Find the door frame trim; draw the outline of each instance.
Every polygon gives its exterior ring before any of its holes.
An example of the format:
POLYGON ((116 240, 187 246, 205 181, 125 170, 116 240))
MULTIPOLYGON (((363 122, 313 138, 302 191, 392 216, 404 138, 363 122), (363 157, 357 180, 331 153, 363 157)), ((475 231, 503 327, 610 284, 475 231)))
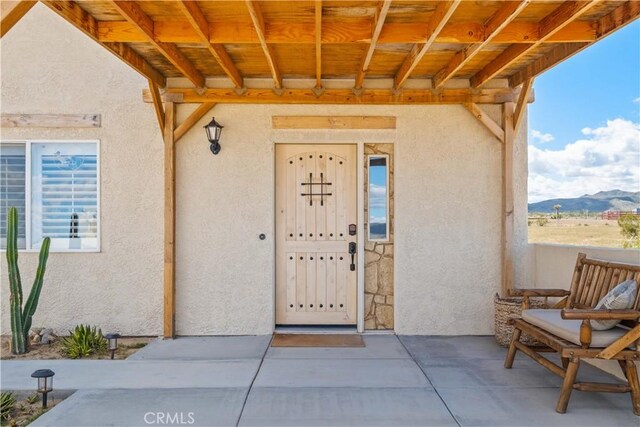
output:
MULTIPOLYGON (((273 188, 274 236, 276 228, 276 189, 275 180, 276 166, 275 145, 355 145, 357 158, 356 167, 356 205, 358 225, 364 224, 364 144, 369 142, 358 140, 352 142, 307 140, 301 141, 288 140, 286 141, 274 141, 273 159, 274 169, 273 188)), ((364 230, 357 233, 357 281, 356 312, 357 319, 356 326, 359 333, 364 332, 364 230)), ((276 240, 273 239, 274 260, 273 267, 273 329, 275 332, 276 324, 275 320, 276 316, 276 240)))

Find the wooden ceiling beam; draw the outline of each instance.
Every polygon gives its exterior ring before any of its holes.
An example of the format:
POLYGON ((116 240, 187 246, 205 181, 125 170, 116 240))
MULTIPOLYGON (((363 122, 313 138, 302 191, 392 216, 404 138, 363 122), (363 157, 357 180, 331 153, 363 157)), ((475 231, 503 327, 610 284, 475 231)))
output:
POLYGON ((237 88, 243 88, 243 77, 222 44, 215 44, 210 42, 209 37, 209 24, 205 16, 198 5, 196 1, 181 1, 176 3, 186 17, 199 38, 199 42, 204 44, 212 55, 235 86, 237 88))
POLYGON ((374 19, 374 27, 373 31, 367 52, 364 57, 358 71, 354 85, 355 89, 361 89, 364 81, 365 75, 367 73, 369 65, 376 48, 380 34, 382 31, 392 0, 385 0, 379 7, 379 8, 374 19))
POLYGON ((4 1, 0 2, 0 38, 4 36, 31 8, 35 5, 36 1, 23 1, 4 1))
POLYGON ((278 67, 275 61, 275 56, 272 49, 268 44, 265 35, 265 24, 264 19, 259 2, 252 0, 246 0, 246 6, 253 23, 254 28, 263 50, 275 84, 276 89, 282 88, 282 78, 278 67))
MULTIPOLYGON (((352 43, 369 44, 375 27, 370 20, 341 22, 322 20, 321 40, 322 44, 347 44, 352 43)), ((315 44, 315 26, 305 23, 272 22, 267 24, 265 36, 267 44, 315 44)), ((213 44, 256 44, 260 42, 251 24, 224 21, 210 26, 209 41, 213 44)), ((482 43, 485 39, 484 24, 480 22, 456 22, 446 24, 436 38, 435 43, 456 43, 463 44, 482 43)), ((408 23, 385 23, 377 41, 378 45, 388 44, 417 43, 425 40, 425 24, 408 23)), ((188 22, 170 21, 155 21, 154 26, 154 38, 160 42, 181 43, 199 43, 202 39, 188 22)), ((105 42, 147 42, 148 38, 133 25, 126 21, 98 21, 98 40, 105 42)), ((536 22, 510 22, 506 27, 492 38, 489 44, 532 43, 540 40, 536 22)), ((550 37, 541 42, 546 43, 573 42, 590 42, 596 39, 596 25, 590 22, 577 21, 571 23, 550 37)))
MULTIPOLYGON (((530 79, 546 71, 591 45, 590 43, 566 43, 558 46, 554 48, 544 56, 536 60, 514 74, 509 79, 509 83, 511 87, 515 87, 530 79)), ((597 40, 604 38, 616 30, 632 22, 640 16, 640 2, 635 1, 631 1, 623 4, 607 15, 599 19, 597 23, 597 40)))
POLYGON ((205 79, 203 75, 187 57, 179 50, 175 44, 171 43, 156 41, 154 33, 154 22, 142 9, 138 3, 130 1, 111 1, 110 4, 114 6, 123 17, 132 24, 136 26, 146 37, 149 42, 170 62, 199 89, 205 87, 205 79))
POLYGON ((443 1, 439 2, 427 25, 427 36, 423 43, 415 44, 411 51, 404 61, 394 78, 394 88, 399 89, 406 81, 412 72, 435 41, 437 36, 460 4, 462 0, 456 0, 452 1, 443 1))
POLYGON ((101 42, 98 37, 98 23, 93 16, 89 14, 76 3, 72 1, 54 1, 40 0, 44 4, 57 14, 91 38, 99 43, 117 57, 153 83, 161 87, 166 87, 166 78, 140 55, 132 49, 120 42, 101 42))
POLYGON ((528 52, 530 52, 546 39, 552 36, 589 9, 599 2, 599 0, 591 0, 589 1, 579 0, 577 1, 566 1, 544 18, 538 23, 539 35, 539 40, 531 44, 525 45, 511 45, 491 62, 478 72, 470 79, 472 87, 478 87, 485 83, 497 75, 528 52))
POLYGON ((322 86, 322 0, 317 0, 315 3, 315 49, 316 71, 316 88, 320 89, 322 86))
POLYGON ((488 19, 483 28, 484 40, 480 43, 469 46, 457 52, 455 56, 441 69, 436 73, 433 79, 433 84, 435 88, 439 88, 451 78, 484 48, 491 42, 493 38, 503 30, 511 21, 517 17, 522 10, 528 6, 531 0, 524 0, 522 1, 511 1, 505 2, 501 8, 488 19))
MULTIPOLYGON (((466 103, 487 104, 500 104, 506 102, 512 102, 518 99, 519 90, 510 88, 488 89, 443 89, 439 91, 420 89, 403 89, 399 90, 385 89, 369 89, 358 96, 354 94, 352 89, 325 89, 319 96, 314 89, 283 89, 282 94, 278 95, 270 88, 248 88, 243 94, 239 94, 233 89, 208 89, 201 93, 195 89, 183 88, 169 88, 162 94, 163 100, 178 103, 200 103, 205 102, 247 104, 351 104, 358 105, 441 104, 461 104, 466 103)), ((152 97, 148 90, 143 90, 143 98, 144 102, 152 102, 152 97)), ((529 101, 533 100, 534 96, 530 95, 529 101)))

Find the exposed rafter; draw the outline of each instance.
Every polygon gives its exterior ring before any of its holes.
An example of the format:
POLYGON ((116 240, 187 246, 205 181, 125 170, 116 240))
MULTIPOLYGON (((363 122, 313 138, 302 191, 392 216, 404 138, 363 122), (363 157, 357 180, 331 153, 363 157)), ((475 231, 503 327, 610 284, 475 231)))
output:
MULTIPOLYGON (((322 25, 322 44, 369 44, 374 25, 370 19, 351 20, 347 22, 331 21, 324 19, 322 25)), ((315 44, 315 25, 307 22, 269 22, 264 35, 268 44, 315 44)), ((252 25, 241 22, 226 21, 216 23, 215 30, 209 31, 209 42, 216 44, 256 44, 261 43, 252 25)), ((435 43, 454 43, 465 44, 482 43, 485 39, 483 22, 449 22, 436 37, 435 43)), ((376 44, 406 44, 423 42, 425 35, 424 24, 397 22, 386 22, 376 44)), ((146 42, 148 38, 127 21, 99 21, 98 32, 101 41, 114 42, 146 42)), ((510 22, 502 31, 493 37, 490 43, 501 44, 524 43, 528 44, 540 40, 537 23, 525 21, 510 22)), ((200 43, 201 39, 192 27, 181 22, 171 21, 155 21, 154 34, 156 40, 164 42, 181 43, 200 43)), ((576 21, 569 24, 552 36, 545 39, 542 43, 576 42, 590 42, 596 39, 596 30, 590 22, 576 21)))
POLYGON ((19 1, 2 1, 0 4, 0 14, 1 18, 0 23, 0 37, 3 37, 26 13, 35 5, 36 1, 28 1, 23 0, 19 1))
POLYGON ((374 21, 374 27, 369 46, 367 52, 363 58, 362 62, 357 74, 355 82, 355 89, 359 89, 363 86, 364 79, 374 52, 375 52, 379 37, 385 22, 387 14, 391 5, 392 0, 387 0, 379 6, 374 21))
POLYGON ((111 1, 111 3, 127 21, 136 26, 146 37, 149 42, 169 61, 186 77, 198 88, 203 88, 205 85, 205 79, 203 75, 185 55, 179 50, 175 44, 171 43, 156 41, 154 34, 154 22, 142 9, 138 3, 129 1, 111 1))
POLYGON ((513 1, 505 2, 501 8, 487 20, 483 27, 484 39, 481 43, 471 45, 461 50, 450 60, 448 64, 437 72, 433 79, 433 83, 434 87, 439 88, 451 78, 479 52, 489 44, 495 36, 501 32, 522 10, 528 6, 531 0, 524 0, 522 1, 513 1))
POLYGON ((257 35, 269 66, 276 88, 278 89, 282 88, 282 78, 275 60, 274 54, 271 48, 267 43, 265 35, 265 24, 262 12, 258 1, 250 0, 246 0, 246 4, 254 26, 257 35))
MULTIPOLYGON (((546 71, 561 62, 576 54, 591 44, 585 43, 569 43, 557 46, 543 56, 516 73, 509 78, 509 82, 510 86, 515 87, 532 78, 546 71)), ((640 17, 640 2, 636 1, 632 1, 623 4, 607 15, 598 20, 597 29, 597 40, 605 37, 614 31, 626 25, 640 17)))
POLYGON ((209 41, 209 24, 206 18, 197 3, 193 1, 180 1, 177 4, 181 9, 196 33, 200 39, 200 42, 204 44, 229 78, 237 88, 243 88, 243 79, 240 73, 222 44, 214 44, 209 41))
POLYGON ((414 46, 396 74, 394 80, 394 85, 396 89, 400 88, 406 81, 412 72, 435 41, 438 35, 461 2, 461 0, 443 1, 439 2, 427 25, 427 36, 423 43, 419 43, 414 46))
POLYGON ((148 79, 161 87, 166 87, 166 78, 140 55, 124 44, 119 42, 100 42, 98 39, 97 30, 98 24, 94 17, 90 15, 76 3, 72 1, 50 1, 42 0, 40 1, 56 13, 107 49, 121 60, 148 79))
MULTIPOLYGON (((281 94, 276 94, 272 89, 264 88, 260 89, 250 88, 240 95, 234 89, 208 89, 201 93, 195 89, 183 88, 169 88, 162 95, 164 102, 170 101, 176 103, 200 103, 205 102, 251 104, 352 104, 356 105, 377 104, 455 104, 467 103, 488 104, 498 104, 515 101, 520 90, 507 88, 474 90, 470 89, 444 89, 440 91, 434 91, 422 89, 403 89, 399 90, 383 89, 368 89, 361 95, 355 95, 351 89, 326 89, 318 96, 313 89, 284 89, 281 94)), ((145 102, 152 102, 150 93, 145 90, 142 95, 145 102)), ((528 101, 533 101, 531 96, 528 101)))
POLYGON ((322 0, 316 0, 315 5, 315 48, 316 70, 316 88, 322 88, 322 0))
POLYGON ((538 26, 540 35, 538 41, 527 45, 521 44, 516 44, 512 45, 503 52, 496 58, 471 78, 471 83, 472 87, 478 87, 497 75, 511 64, 537 47, 540 43, 560 30, 600 1, 598 0, 591 0, 589 1, 568 1, 563 3, 557 8, 539 22, 538 26))

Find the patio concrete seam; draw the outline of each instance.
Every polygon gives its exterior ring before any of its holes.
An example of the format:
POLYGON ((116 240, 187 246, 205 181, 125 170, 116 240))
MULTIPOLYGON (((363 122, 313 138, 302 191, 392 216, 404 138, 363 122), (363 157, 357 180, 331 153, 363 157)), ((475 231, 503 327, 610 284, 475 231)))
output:
POLYGON ((441 400, 443 404, 452 418, 458 426, 463 427, 458 420, 449 407, 447 403, 440 394, 438 390, 434 385, 422 367, 418 362, 414 356, 408 349, 402 340, 398 336, 398 340, 405 350, 409 355, 414 363, 415 363, 431 386, 440 400, 441 400))
POLYGON ((268 344, 265 349, 261 358, 260 363, 248 388, 236 423, 236 427, 240 426, 240 422, 250 394, 257 377, 261 369, 268 351, 271 346, 271 343, 273 339, 273 334, 272 334, 268 344))

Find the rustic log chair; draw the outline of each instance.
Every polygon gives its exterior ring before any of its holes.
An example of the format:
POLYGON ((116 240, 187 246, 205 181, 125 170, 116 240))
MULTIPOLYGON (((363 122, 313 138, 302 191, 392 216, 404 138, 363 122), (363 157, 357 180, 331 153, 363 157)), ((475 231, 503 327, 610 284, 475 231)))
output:
POLYGON ((557 413, 565 413, 572 390, 600 392, 630 392, 633 410, 635 414, 640 416, 640 383, 635 361, 640 362, 640 290, 632 308, 627 310, 594 310, 595 305, 608 291, 624 280, 633 279, 640 282, 640 265, 624 264, 591 259, 581 252, 577 258, 570 291, 559 289, 520 289, 512 291, 510 295, 523 297, 523 317, 512 319, 514 331, 505 361, 505 368, 511 368, 517 351, 519 350, 564 379, 556 409, 557 413), (575 381, 581 359, 592 358, 617 360, 626 377, 628 384, 612 384, 575 381), (552 309, 529 310, 529 297, 563 297, 552 309), (617 327, 609 331, 593 331, 590 320, 605 320, 620 319, 623 327, 617 327), (520 340, 522 331, 534 337, 544 346, 536 347, 523 344, 520 340), (562 367, 542 356, 541 352, 558 352, 561 358, 562 367))

